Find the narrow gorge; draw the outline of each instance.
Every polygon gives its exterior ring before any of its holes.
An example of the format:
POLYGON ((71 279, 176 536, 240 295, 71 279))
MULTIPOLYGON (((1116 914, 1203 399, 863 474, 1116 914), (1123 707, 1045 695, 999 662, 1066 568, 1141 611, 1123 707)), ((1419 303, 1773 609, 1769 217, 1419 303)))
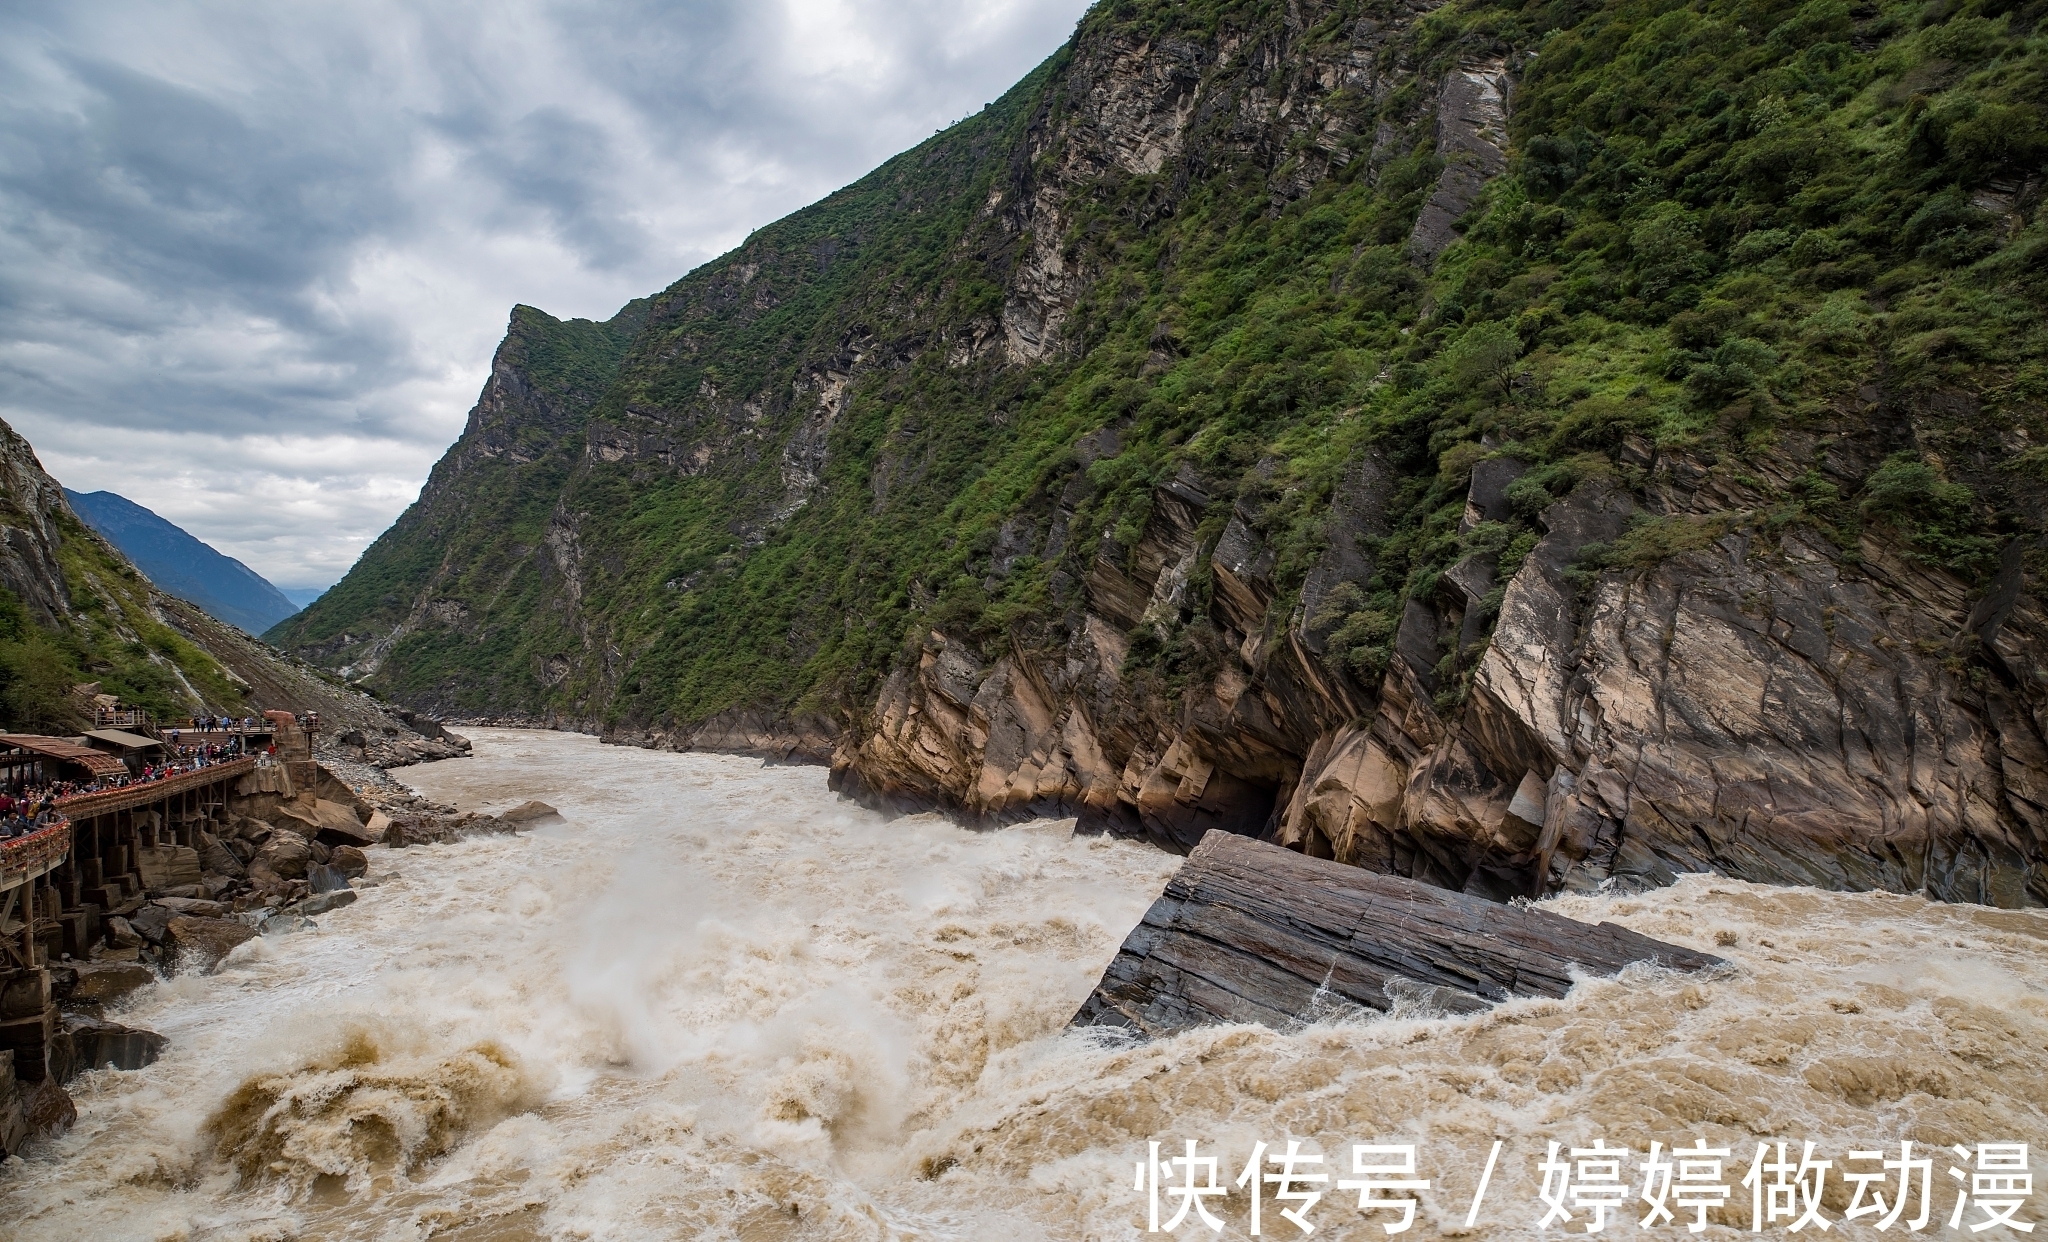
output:
POLYGON ((1493 899, 1664 884, 1687 872, 2016 906, 2048 904, 2048 666, 2042 662, 2043 370, 2040 80, 2031 9, 1719 1, 1698 6, 1300 1, 1284 5, 1097 5, 1064 50, 990 107, 601 324, 518 308, 466 429, 413 505, 338 587, 270 635, 296 654, 418 710, 451 719, 569 725, 627 744, 829 762, 835 788, 873 805, 995 824, 1050 814, 1186 852, 1211 828, 1493 899))

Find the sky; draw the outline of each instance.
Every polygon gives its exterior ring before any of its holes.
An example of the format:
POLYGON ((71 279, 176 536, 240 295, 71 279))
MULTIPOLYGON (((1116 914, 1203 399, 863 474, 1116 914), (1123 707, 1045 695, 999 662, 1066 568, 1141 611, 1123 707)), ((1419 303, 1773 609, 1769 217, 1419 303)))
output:
POLYGON ((526 302, 560 317, 604 318, 996 98, 1068 38, 1087 0, 439 0, 432 4, 337 0, 317 4, 19 1, 0 5, 0 416, 31 440, 46 468, 70 489, 118 491, 289 589, 330 585, 413 498, 474 404, 513 304, 526 302))

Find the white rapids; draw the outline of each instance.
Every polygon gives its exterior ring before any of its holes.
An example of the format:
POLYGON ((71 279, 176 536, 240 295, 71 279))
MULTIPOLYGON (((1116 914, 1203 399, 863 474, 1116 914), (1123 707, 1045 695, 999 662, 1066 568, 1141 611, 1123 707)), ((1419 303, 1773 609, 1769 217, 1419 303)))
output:
MULTIPOLYGON (((1416 1142, 1431 1177, 1415 1233, 1535 1238, 1537 1172, 1546 1140, 1671 1146, 1699 1137, 1748 1152, 1762 1136, 1812 1141, 1839 1161, 1848 1148, 2009 1140, 2032 1143, 2040 1194, 2022 1219, 2048 1218, 2048 914, 1755 886, 1700 876, 1647 896, 1556 899, 1549 908, 1721 953, 1732 965, 1699 980, 1644 970, 1579 984, 1564 1001, 1517 1001, 1480 1016, 1318 1023, 1287 1032, 1224 1026, 1138 1046, 1064 1030, 1064 1024, 1179 861, 1140 845, 1072 835, 1069 822, 973 833, 928 816, 888 820, 833 798, 819 769, 608 747, 572 734, 477 729, 475 756, 400 773, 430 796, 489 811, 539 797, 568 821, 513 836, 372 854, 372 874, 396 875, 306 934, 252 942, 212 976, 171 980, 119 1018, 173 1039, 157 1066, 74 1081, 80 1124, 0 1171, 0 1238, 13 1239, 1096 1239, 1140 1237, 1147 1221, 1132 1169, 1153 1138, 1173 1152, 1193 1138, 1237 1170, 1255 1142, 1297 1138, 1338 1165, 1351 1142, 1416 1142), (1478 1228, 1463 1227, 1478 1170, 1495 1138, 1506 1148, 1478 1228)), ((1319 1238, 1387 1236, 1335 1194, 1316 1211, 1319 1238)), ((1219 1208, 1231 1237, 1249 1228, 1241 1191, 1219 1208)), ((1682 1228, 1636 1231, 1628 1214, 1609 1233, 1688 1237, 1682 1228)), ((1263 1236, 1301 1237, 1268 1206, 1263 1236)), ((1839 1223, 1831 1237, 1890 1236, 1839 1223)))

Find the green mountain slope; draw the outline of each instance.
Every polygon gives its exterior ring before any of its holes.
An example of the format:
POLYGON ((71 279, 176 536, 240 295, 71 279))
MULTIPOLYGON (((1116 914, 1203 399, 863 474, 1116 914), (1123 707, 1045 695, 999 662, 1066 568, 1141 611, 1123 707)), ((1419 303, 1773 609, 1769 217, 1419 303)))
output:
MULTIPOLYGON (((1561 846, 1486 840, 1527 770, 1540 785, 1589 762, 1527 719, 1502 733, 1480 701, 1495 620, 1543 573, 1580 606, 1741 542, 1741 558, 1787 556, 1785 539, 1989 651, 2030 607, 2048 473, 2041 182, 2048 145, 2040 3, 1495 2, 1105 3, 1059 54, 994 105, 599 326, 518 311, 477 414, 420 499, 342 584, 271 637, 421 708, 576 720, 655 743, 830 749, 852 789, 990 814, 1075 805, 1175 840, 1199 824, 1301 834, 1306 783, 1343 729, 1374 720, 1398 789, 1468 740, 1472 815, 1431 828, 1419 802, 1293 843, 1356 855, 1368 821, 1393 844, 1390 867, 1461 885, 1489 865, 1544 869, 1561 846), (1633 517, 1540 561, 1567 497, 1622 496, 1633 517), (945 710, 960 723, 917 756, 913 716, 945 710), (1029 743, 998 761, 1005 711, 1029 743), (1143 791, 1168 773, 1180 810, 1143 791)), ((1964 642, 1922 655, 1960 710, 2021 722, 1989 779, 2026 806, 2043 686, 1964 642)), ((2032 811, 1991 812, 2013 859, 2040 853, 2032 811)))
POLYGON ((189 603, 157 589, 117 548, 86 525, 68 505, 63 488, 46 473, 26 440, 0 421, 0 732, 69 733, 92 727, 94 703, 79 687, 114 695, 126 706, 144 708, 162 722, 211 712, 238 715, 269 708, 320 713, 334 733, 352 729, 408 738, 434 749, 373 700, 336 679, 261 644, 189 603))

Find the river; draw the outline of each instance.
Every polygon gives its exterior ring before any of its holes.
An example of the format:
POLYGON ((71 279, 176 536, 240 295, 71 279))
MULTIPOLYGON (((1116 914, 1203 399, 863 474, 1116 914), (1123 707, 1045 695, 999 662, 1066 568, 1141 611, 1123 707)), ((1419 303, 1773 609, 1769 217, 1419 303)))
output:
MULTIPOLYGON (((1700 1137, 1748 1155, 1759 1136, 1812 1141, 1841 1168, 1848 1149, 2010 1140, 2031 1143, 2039 1182, 2048 1127, 2048 914, 1755 886, 1703 876, 1645 896, 1559 898, 1549 908, 1721 953, 1731 965, 1704 980, 1640 970, 1474 1016, 1206 1030, 1139 1046, 1063 1032, 1064 1023, 1180 860, 1047 822, 980 834, 928 817, 888 820, 835 799, 820 769, 606 747, 572 734, 476 729, 476 756, 398 773, 431 797, 489 811, 540 797, 567 821, 514 836, 371 854, 381 884, 310 932, 246 945, 215 976, 172 979, 120 1017, 173 1039, 164 1060, 138 1073, 94 1072, 73 1083, 80 1124, 0 1172, 0 1236, 23 1239, 1102 1239, 1140 1236, 1147 1208, 1132 1179, 1149 1140, 1223 1154, 1227 1183, 1257 1142, 1301 1138, 1344 1175, 1351 1142, 1415 1142, 1425 1191, 1416 1236, 1534 1237, 1545 1141, 1668 1147, 1700 1137), (1463 1220, 1493 1140, 1504 1149, 1476 1230, 1463 1220)), ((1314 1212, 1319 1238, 1388 1236, 1335 1194, 1314 1212)), ((1235 1237, 1247 1226, 1241 1190, 1218 1208, 1235 1237)), ((1302 1237, 1268 1205, 1263 1237, 1302 1237)), ((2020 1219, 2046 1216, 2047 1185, 2020 1219)), ((1829 1236, 1875 1236, 1862 1222, 1829 1236)))

